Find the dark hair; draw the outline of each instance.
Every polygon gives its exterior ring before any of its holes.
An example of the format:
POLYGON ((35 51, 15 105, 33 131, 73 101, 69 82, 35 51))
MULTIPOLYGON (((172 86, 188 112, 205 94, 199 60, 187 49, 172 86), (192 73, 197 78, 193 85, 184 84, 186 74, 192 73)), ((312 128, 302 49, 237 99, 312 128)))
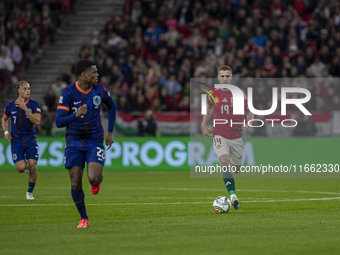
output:
POLYGON ((22 80, 18 82, 16 86, 17 96, 18 97, 19 93, 18 95, 18 90, 22 84, 26 83, 29 84, 27 81, 23 80, 22 80))
POLYGON ((75 67, 75 72, 77 76, 80 76, 81 74, 82 73, 92 66, 96 64, 95 63, 91 61, 86 59, 83 59, 78 61, 75 67))
POLYGON ((232 74, 232 70, 231 67, 228 66, 228 65, 224 65, 222 66, 218 69, 218 73, 219 75, 220 71, 230 71, 232 74))

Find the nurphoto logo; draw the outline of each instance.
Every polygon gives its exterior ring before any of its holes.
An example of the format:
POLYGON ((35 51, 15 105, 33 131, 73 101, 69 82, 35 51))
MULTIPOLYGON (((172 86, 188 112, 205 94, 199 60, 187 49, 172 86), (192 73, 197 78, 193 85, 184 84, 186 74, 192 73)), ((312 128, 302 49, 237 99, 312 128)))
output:
MULTIPOLYGON (((239 88, 237 86, 229 84, 215 84, 215 89, 227 89, 231 91, 233 97, 231 102, 233 110, 233 115, 245 115, 244 102, 246 98, 249 111, 256 115, 266 116, 274 113, 277 108, 278 104, 278 88, 273 86, 272 91, 272 105, 270 109, 264 110, 259 110, 254 108, 253 103, 253 87, 248 87, 247 91, 247 95, 239 88)), ((283 116, 287 115, 286 109, 288 104, 295 105, 303 114, 307 116, 312 114, 302 105, 308 102, 311 98, 311 94, 309 90, 302 88, 282 87, 280 95, 281 95, 281 115, 283 116), (306 96, 303 98, 296 98, 292 99, 287 97, 287 93, 301 93, 306 96)), ((216 106, 219 102, 221 105, 221 112, 224 108, 223 103, 228 100, 221 99, 216 90, 207 84, 198 83, 210 88, 211 92, 205 89, 199 88, 207 93, 201 95, 201 115, 206 115, 207 113, 207 94, 210 96, 215 104, 216 106), (215 97, 211 94, 214 93, 215 97)), ((248 121, 248 125, 252 127, 260 127, 264 125, 264 121, 270 122, 274 125, 274 121, 279 121, 279 119, 267 119, 263 120, 259 119, 252 119, 248 121), (261 122, 261 125, 253 125, 253 122, 261 122)), ((281 121, 281 125, 285 127, 294 127, 297 125, 297 121, 293 119, 285 119, 281 121), (286 125, 287 122, 294 122, 294 125, 286 125)), ((213 127, 219 124, 228 124, 229 121, 226 119, 213 119, 213 127)), ((233 123, 230 119, 230 127, 234 124, 241 124, 246 125, 246 120, 243 120, 243 122, 235 122, 233 123)))

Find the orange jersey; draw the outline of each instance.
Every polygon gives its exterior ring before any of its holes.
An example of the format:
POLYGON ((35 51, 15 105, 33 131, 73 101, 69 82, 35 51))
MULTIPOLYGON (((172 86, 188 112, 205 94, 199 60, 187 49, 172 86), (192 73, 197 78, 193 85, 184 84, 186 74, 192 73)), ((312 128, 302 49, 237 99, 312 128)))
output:
MULTIPOLYGON (((245 115, 233 115, 233 96, 230 90, 224 91, 220 89, 215 89, 223 102, 219 102, 219 99, 215 95, 216 105, 209 96, 208 104, 213 106, 214 111, 213 116, 214 119, 221 119, 229 121, 225 124, 216 124, 212 135, 218 135, 223 137, 227 139, 237 139, 242 137, 242 128, 243 124, 234 124, 237 123, 243 123, 244 119, 246 125, 245 115), (232 126, 230 125, 232 121, 232 126)), ((245 111, 248 111, 247 101, 247 97, 244 93, 244 107, 245 111)))

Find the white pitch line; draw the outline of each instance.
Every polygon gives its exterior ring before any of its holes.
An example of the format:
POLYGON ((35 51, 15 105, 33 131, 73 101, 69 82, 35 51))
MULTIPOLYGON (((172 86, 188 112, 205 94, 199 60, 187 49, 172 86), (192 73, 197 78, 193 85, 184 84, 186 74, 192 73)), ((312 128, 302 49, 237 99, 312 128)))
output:
MULTIPOLYGON (((115 203, 93 204, 85 204, 88 206, 114 206, 139 205, 182 205, 195 204, 199 204, 212 203, 210 202, 175 202, 171 203, 115 203)), ((332 197, 330 198, 321 198, 299 199, 288 199, 270 200, 262 201, 258 200, 248 201, 240 201, 243 203, 247 203, 278 202, 290 202, 311 201, 316 201, 335 200, 339 200, 340 198, 340 197, 332 197)), ((72 206, 75 204, 0 204, 0 207, 17 207, 36 206, 72 206)))
MULTIPOLYGON (((158 190, 179 191, 220 191, 224 192, 227 190, 223 189, 212 189, 190 188, 164 188, 142 187, 136 187, 132 188, 128 187, 105 187, 105 189, 112 190, 137 190, 135 189, 142 190, 158 190)), ((236 191, 245 192, 266 192, 287 193, 293 193, 291 192, 298 193, 320 194, 329 195, 340 195, 340 193, 332 192, 314 191, 310 191, 288 190, 263 190, 239 189, 236 191)), ((37 189, 70 189, 70 187, 37 187, 37 189)), ((13 188, 20 189, 24 188, 20 186, 14 187, 6 186, 8 187, 0 187, 0 189, 3 188, 13 188)), ((7 197, 5 196, 0 196, 1 197, 7 197)))
MULTIPOLYGON (((89 199, 194 199, 214 199, 217 197, 195 197, 197 196, 191 197, 145 197, 146 196, 141 197, 137 196, 139 197, 133 196, 135 197, 128 196, 124 197, 110 196, 105 196, 101 197, 95 196, 87 196, 84 198, 89 199)), ((68 199, 72 197, 70 196, 40 196, 37 198, 49 198, 68 199)), ((13 195, 11 196, 0 196, 0 198, 17 198, 22 199, 23 196, 21 195, 13 195)), ((246 199, 258 199, 260 198, 246 197, 248 198, 243 198, 246 199)), ((261 197, 261 199, 264 199, 269 200, 274 198, 265 198, 261 197)), ((238 197, 241 198, 243 202, 244 201, 242 197, 238 197)))
MULTIPOLYGON (((111 190, 137 190, 135 189, 142 190, 159 190, 180 191, 226 191, 226 189, 214 189, 192 188, 164 188, 142 187, 132 187, 134 188, 128 187, 103 187, 103 189, 111 190)), ((288 190, 262 190, 242 189, 237 189, 237 191, 246 192, 271 192, 288 193, 292 192, 299 193, 322 194, 333 195, 340 195, 340 193, 332 192, 314 191, 310 191, 288 190)), ((70 187, 38 187, 35 189, 70 189, 70 187)), ((2 186, 4 187, 0 187, 0 189, 4 188, 10 188, 21 189, 24 187, 20 186, 13 186, 15 187, 8 186, 6 187, 2 186)))
POLYGON ((308 201, 317 201, 334 200, 339 200, 340 198, 340 197, 332 197, 328 198, 318 198, 302 199, 287 199, 271 200, 263 200, 265 201, 260 200, 248 201, 243 201, 243 203, 252 203, 256 202, 260 203, 265 202, 291 202, 308 201))

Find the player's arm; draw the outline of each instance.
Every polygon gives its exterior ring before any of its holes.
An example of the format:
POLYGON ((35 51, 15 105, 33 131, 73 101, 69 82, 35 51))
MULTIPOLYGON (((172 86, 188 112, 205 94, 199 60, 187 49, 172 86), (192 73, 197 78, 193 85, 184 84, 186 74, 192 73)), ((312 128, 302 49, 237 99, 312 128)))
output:
POLYGON ((4 131, 4 138, 6 141, 10 141, 11 137, 12 138, 8 130, 8 118, 6 118, 5 113, 2 118, 2 128, 4 131))
POLYGON ((26 104, 22 101, 16 100, 15 102, 16 106, 22 108, 20 109, 24 110, 27 116, 32 123, 37 126, 38 125, 40 124, 41 116, 38 112, 33 113, 27 108, 26 104))
POLYGON ((67 126, 76 119, 87 113, 87 105, 82 105, 84 106, 80 106, 78 111, 74 113, 70 114, 69 113, 69 109, 63 108, 65 107, 60 107, 58 106, 57 110, 56 121, 56 125, 58 128, 67 126))
POLYGON ((60 95, 59 102, 57 109, 56 122, 56 126, 59 128, 68 126, 69 124, 78 118, 87 113, 87 105, 83 105, 79 107, 79 108, 76 112, 72 113, 70 113, 71 101, 71 96, 69 92, 65 88, 60 95))
POLYGON ((108 109, 108 132, 106 138, 106 145, 110 147, 106 148, 109 149, 114 141, 113 138, 113 130, 116 118, 116 108, 117 110, 116 104, 110 95, 108 94, 104 101, 104 102, 108 109))
POLYGON ((213 105, 208 103, 207 104, 207 113, 208 114, 204 115, 202 123, 202 131, 204 135, 209 137, 213 135, 212 134, 208 128, 207 125, 208 122, 212 116, 213 112, 213 105))
POLYGON ((247 116, 247 123, 245 127, 245 130, 249 132, 253 131, 252 130, 252 127, 248 125, 249 120, 254 119, 254 114, 252 112, 248 111, 247 116))

